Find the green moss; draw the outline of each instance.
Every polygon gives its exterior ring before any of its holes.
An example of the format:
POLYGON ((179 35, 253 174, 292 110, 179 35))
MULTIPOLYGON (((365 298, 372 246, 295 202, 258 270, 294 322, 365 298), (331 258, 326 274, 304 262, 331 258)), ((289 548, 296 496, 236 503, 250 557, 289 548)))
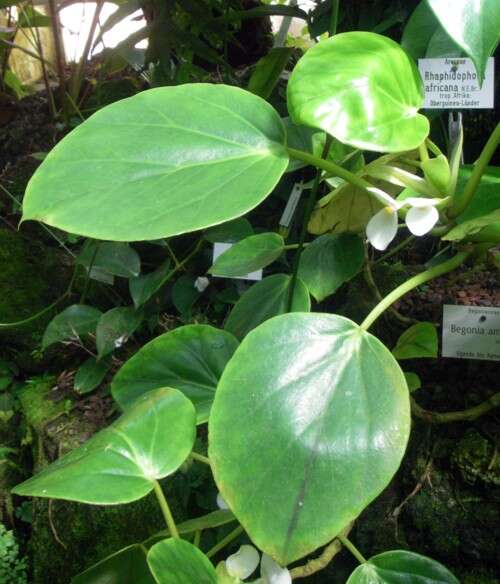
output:
MULTIPOLYGON (((64 285, 60 280, 65 280, 65 271, 61 270, 58 254, 41 243, 29 240, 19 233, 4 229, 0 229, 0 323, 6 323, 19 321, 37 313, 53 301, 64 285)), ((0 339, 18 346, 35 346, 37 341, 44 329, 50 315, 32 322, 28 325, 10 329, 0 329, 0 339)))

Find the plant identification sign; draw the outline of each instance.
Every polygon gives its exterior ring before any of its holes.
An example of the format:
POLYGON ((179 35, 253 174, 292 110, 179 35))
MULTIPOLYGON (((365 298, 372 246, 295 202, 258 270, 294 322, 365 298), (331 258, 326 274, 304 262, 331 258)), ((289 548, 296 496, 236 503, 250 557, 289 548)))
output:
POLYGON ((467 58, 428 58, 419 60, 419 69, 424 85, 425 97, 424 108, 431 109, 471 109, 494 108, 494 59, 489 57, 482 86, 472 61, 467 58))
POLYGON ((488 307, 443 305, 442 357, 500 361, 500 307, 488 307))

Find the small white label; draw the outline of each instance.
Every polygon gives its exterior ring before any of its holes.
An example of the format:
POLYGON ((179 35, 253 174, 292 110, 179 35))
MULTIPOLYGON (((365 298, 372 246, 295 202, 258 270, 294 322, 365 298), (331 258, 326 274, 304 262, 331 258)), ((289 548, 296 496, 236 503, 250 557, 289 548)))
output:
POLYGON ((424 108, 431 109, 467 109, 494 108, 494 58, 488 59, 483 83, 481 87, 477 73, 471 59, 465 58, 433 58, 429 59, 419 59, 419 69, 424 85, 425 95, 424 108))
POLYGON ((488 307, 443 305, 442 357, 448 357, 470 359, 500 361, 500 307, 488 307))
POLYGON ((288 229, 291 223, 294 214, 303 191, 304 187, 302 182, 298 183, 295 183, 292 190, 285 208, 279 222, 279 225, 287 229, 288 229))
MULTIPOLYGON (((229 243, 218 242, 214 243, 213 256, 213 264, 219 256, 233 246, 235 244, 229 243)), ((256 281, 258 280, 262 280, 263 271, 261 268, 260 270, 247 274, 243 276, 236 276, 230 278, 235 279, 252 280, 256 281)), ((227 276, 221 276, 213 273, 213 277, 225 278, 227 276)))

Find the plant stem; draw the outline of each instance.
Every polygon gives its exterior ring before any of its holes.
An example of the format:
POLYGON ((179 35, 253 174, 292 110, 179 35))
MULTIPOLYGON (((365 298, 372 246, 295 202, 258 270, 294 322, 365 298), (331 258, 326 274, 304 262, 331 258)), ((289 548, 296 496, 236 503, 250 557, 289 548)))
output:
MULTIPOLYGON (((307 232, 307 228, 317 197, 317 195, 321 178, 321 170, 318 168, 304 211, 303 221, 296 253, 294 257, 292 272, 292 276, 290 284, 287 302, 287 312, 292 311, 293 299, 298 273, 300 258, 302 253, 307 232)), ((331 136, 327 136, 320 161, 324 160, 327 156, 331 145, 332 140, 331 136)))
POLYGON ((296 159, 300 160, 341 178, 371 195, 374 196, 377 189, 371 183, 359 176, 351 172, 339 165, 329 160, 325 160, 323 159, 303 151, 287 147, 288 154, 296 159))
POLYGON ((391 257, 395 255, 409 244, 414 240, 415 240, 415 236, 411 235, 405 239, 395 246, 388 252, 379 258, 375 261, 374 261, 372 265, 377 265, 385 261, 391 257))
POLYGON ((199 529, 195 531, 193 542, 193 545, 199 548, 200 546, 200 542, 202 530, 199 529))
POLYGON ((232 531, 214 546, 205 554, 209 558, 216 554, 230 543, 240 535, 244 530, 242 526, 240 525, 232 531))
POLYGON ((57 73, 59 84, 59 90, 64 122, 67 124, 69 119, 66 95, 66 83, 64 67, 64 50, 62 44, 62 37, 60 29, 59 16, 56 6, 55 0, 48 0, 49 13, 51 20, 56 60, 57 73))
POLYGON ((210 460, 209 458, 203 455, 199 454, 195 452, 191 452, 190 456, 195 460, 196 460, 205 464, 209 466, 211 465, 210 460))
POLYGON ((473 421, 483 415, 500 406, 500 393, 499 391, 483 402, 475 406, 462 411, 444 412, 444 413, 427 410, 418 405, 416 401, 411 396, 411 408, 412 412, 416 417, 420 418, 429 423, 434 424, 438 424, 465 421, 473 421))
POLYGON ((426 145, 424 140, 424 142, 420 144, 419 149, 419 153, 421 162, 425 162, 425 161, 429 160, 429 157, 426 145))
POLYGON ((158 501, 168 529, 170 534, 173 538, 178 538, 180 537, 174 520, 170 509, 161 487, 158 481, 154 479, 153 483, 154 487, 154 491, 158 501))
POLYGON ((334 37, 335 33, 336 35, 338 22, 339 8, 340 0, 332 0, 331 16, 330 18, 329 35, 334 37))
POLYGON ((480 155, 475 164, 470 176, 460 197, 455 200, 448 212, 448 217, 453 219, 460 215, 467 207, 470 203, 476 191, 482 177, 488 165, 500 142, 500 124, 499 122, 490 136, 480 155))
POLYGON ((428 281, 451 271, 455 269, 463 263, 473 252, 473 248, 457 253, 454 257, 435 266, 411 278, 399 286, 385 297, 381 302, 375 306, 361 324, 361 329, 368 330, 378 317, 397 300, 413 289, 428 281))
POLYGON ((352 554, 361 564, 366 563, 367 560, 364 557, 360 552, 348 538, 342 534, 338 534, 337 539, 341 542, 343 546, 347 548, 352 554))

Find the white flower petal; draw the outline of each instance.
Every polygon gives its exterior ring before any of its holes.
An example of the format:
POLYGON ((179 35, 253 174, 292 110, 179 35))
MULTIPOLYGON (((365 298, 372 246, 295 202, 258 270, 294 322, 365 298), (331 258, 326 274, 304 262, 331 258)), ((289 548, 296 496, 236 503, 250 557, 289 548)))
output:
POLYGON ((292 580, 289 570, 278 565, 271 557, 263 553, 261 561, 261 575, 265 584, 291 584, 292 580))
POLYGON ((238 551, 230 556, 226 560, 226 567, 227 571, 230 576, 237 577, 243 580, 251 575, 257 567, 259 563, 259 553, 252 545, 242 545, 238 551))
POLYGON ((375 196, 383 205, 391 207, 392 209, 397 210, 402 206, 402 203, 398 202, 389 195, 382 190, 376 187, 368 187, 367 190, 375 196))
POLYGON ((416 207, 420 208, 429 206, 433 206, 437 204, 442 201, 442 199, 436 198, 414 197, 408 197, 402 202, 412 207, 416 207))
POLYGON ((439 213, 435 207, 431 206, 427 206, 425 207, 412 207, 408 212, 406 216, 406 224, 413 235, 420 236, 426 234, 432 229, 439 219, 439 213))
POLYGON ((381 251, 385 250, 389 244, 394 238, 397 232, 398 219, 397 212, 390 207, 385 207, 374 215, 370 220, 366 228, 367 237, 372 246, 381 251))
POLYGON ((219 508, 220 509, 225 509, 223 510, 229 509, 229 507, 224 499, 220 493, 218 493, 217 496, 216 501, 219 508))
POLYGON ((197 277, 194 283, 194 287, 198 292, 203 293, 207 287, 208 287, 210 282, 208 278, 207 277, 199 276, 201 277, 197 277))

